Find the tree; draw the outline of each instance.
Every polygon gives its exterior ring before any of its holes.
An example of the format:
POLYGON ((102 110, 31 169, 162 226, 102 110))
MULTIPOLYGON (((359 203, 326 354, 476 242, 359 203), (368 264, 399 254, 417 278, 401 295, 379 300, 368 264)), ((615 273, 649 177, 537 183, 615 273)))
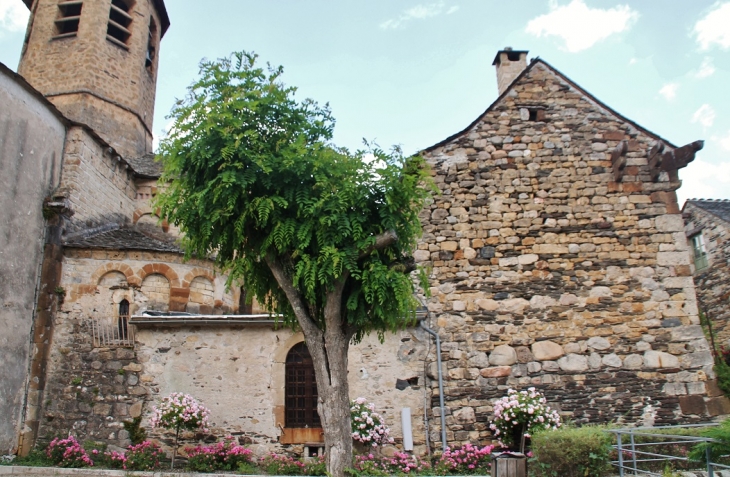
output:
POLYGON ((342 477, 352 458, 347 360, 349 345, 372 331, 379 333, 396 330, 415 318, 414 285, 409 273, 414 269, 411 256, 421 231, 418 215, 430 191, 427 167, 420 156, 404 157, 397 148, 390 154, 376 147, 354 153, 331 144, 334 121, 327 106, 321 107, 312 100, 296 101, 294 88, 281 84, 282 68, 259 68, 256 55, 243 52, 224 59, 200 62, 200 78, 189 87, 188 95, 174 106, 170 116, 175 124, 159 148, 165 168, 161 181, 166 185, 157 202, 163 216, 182 230, 187 255, 214 256, 217 263, 234 280, 240 278, 263 305, 286 323, 302 330, 313 360, 319 397, 318 410, 324 431, 329 473, 342 477))

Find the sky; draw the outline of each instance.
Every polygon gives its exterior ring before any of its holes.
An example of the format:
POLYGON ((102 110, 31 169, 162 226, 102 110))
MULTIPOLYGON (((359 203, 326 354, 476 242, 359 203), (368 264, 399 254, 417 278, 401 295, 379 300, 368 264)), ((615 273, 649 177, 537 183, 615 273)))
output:
MULTIPOLYGON (((337 123, 333 142, 351 149, 360 149, 364 138, 386 148, 399 144, 406 153, 415 153, 465 128, 498 97, 493 60, 497 51, 507 46, 530 52, 528 58, 540 57, 613 109, 678 146, 703 138, 705 147, 688 167, 681 170, 680 206, 687 198, 730 199, 730 0, 478 0, 273 0, 166 0, 171 26, 161 43, 154 131, 158 139, 172 125, 167 117, 176 98, 182 98, 198 73, 199 60, 220 58, 241 50, 256 52, 262 60, 284 67, 283 82, 298 87, 297 97, 329 103, 337 123)), ((16 71, 29 11, 21 0, 0 0, 0 62, 16 71)))

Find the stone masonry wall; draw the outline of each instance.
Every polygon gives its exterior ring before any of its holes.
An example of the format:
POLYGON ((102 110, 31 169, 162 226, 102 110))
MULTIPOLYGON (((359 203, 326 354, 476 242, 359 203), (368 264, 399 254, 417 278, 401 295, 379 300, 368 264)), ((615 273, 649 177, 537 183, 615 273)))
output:
POLYGON ((701 228, 707 249, 709 267, 695 273, 694 278, 699 302, 702 310, 711 321, 716 338, 716 345, 730 348, 730 224, 689 202, 684 209, 685 217, 685 228, 688 232, 701 228))
POLYGON ((132 34, 125 47, 108 40, 106 34, 111 0, 83 2, 78 32, 75 36, 55 39, 56 33, 55 21, 59 16, 58 0, 38 0, 32 20, 30 35, 18 68, 20 74, 72 119, 90 125, 124 157, 138 157, 151 150, 151 138, 159 46, 160 20, 150 0, 136 0, 130 13, 133 18, 130 28, 132 34), (145 68, 150 17, 154 17, 157 27, 158 53, 154 59, 152 68, 145 68), (93 98, 107 105, 96 104, 93 108, 82 107, 82 103, 93 102, 93 98), (64 99, 70 94, 70 102, 64 99))
POLYGON ((132 171, 123 163, 105 153, 104 147, 84 129, 79 127, 71 127, 68 133, 64 158, 62 180, 58 193, 68 198, 74 214, 67 223, 65 233, 69 233, 110 223, 124 223, 129 222, 136 207, 136 194, 132 171))
POLYGON ((46 439, 73 431, 79 438, 100 440, 122 447, 128 444, 128 437, 122 423, 141 414, 150 390, 140 377, 141 367, 135 348, 119 347, 115 339, 107 343, 95 342, 91 323, 96 319, 97 330, 104 326, 109 334, 116 330, 120 302, 126 299, 129 303, 130 314, 139 313, 152 306, 153 298, 146 295, 142 283, 149 277, 168 282, 169 306, 184 311, 190 291, 190 284, 197 277, 204 277, 215 286, 213 313, 231 313, 231 303, 237 303, 237 291, 225 290, 225 277, 215 276, 210 262, 198 260, 183 261, 181 256, 169 253, 130 252, 75 249, 66 248, 60 284, 66 293, 53 322, 53 338, 47 370, 47 380, 40 413, 40 439, 46 439))
MULTIPOLYGON (((602 422, 671 424, 703 420, 728 409, 713 380, 712 357, 699 322, 687 244, 673 191, 679 186, 663 172, 658 183, 650 180, 646 153, 656 139, 593 101, 544 63, 538 60, 507 94, 466 131, 424 152, 440 192, 422 214, 424 234, 415 257, 420 264, 432 267, 430 308, 443 344, 449 439, 457 442, 489 438, 487 426, 493 400, 506 394, 506 389, 534 386, 545 392, 551 404, 577 423, 602 422), (627 165, 622 182, 614 182, 609 154, 623 139, 628 142, 627 165), (530 109, 543 109, 545 121, 530 121, 530 109)), ((439 405, 435 387, 431 406, 439 405)))
MULTIPOLYGON (((230 433, 251 444, 260 455, 272 450, 302 454, 302 443, 282 445, 279 440, 284 422, 284 375, 286 355, 292 346, 303 340, 301 334, 269 325, 240 327, 202 326, 189 325, 174 327, 136 327, 134 348, 114 347, 114 343, 94 343, 91 323, 96 318, 98 326, 115 326, 120 301, 127 299, 132 315, 151 306, 152 299, 143 284, 147 279, 168 280, 170 287, 170 304, 183 309, 182 296, 196 308, 213 308, 212 313, 219 313, 238 300, 237 293, 224 293, 225 277, 214 276, 204 261, 183 262, 179 255, 73 249, 66 249, 61 284, 67 292, 54 321, 54 338, 50 354, 47 383, 41 414, 40 439, 72 432, 82 439, 100 440, 121 447, 129 443, 122 422, 141 415, 148 434, 170 448, 172 436, 149 427, 150 408, 162 397, 174 391, 187 392, 204 402, 212 411, 212 434, 219 437, 230 433)), ((385 416, 397 440, 401 442, 400 412, 403 407, 411 407, 416 452, 426 453, 423 417, 424 398, 432 392, 424 372, 430 339, 421 329, 411 329, 387 336, 383 346, 374 335, 352 349, 349 359, 352 397, 362 396, 375 403, 385 416)), ((194 435, 186 434, 186 439, 196 439, 194 435)))

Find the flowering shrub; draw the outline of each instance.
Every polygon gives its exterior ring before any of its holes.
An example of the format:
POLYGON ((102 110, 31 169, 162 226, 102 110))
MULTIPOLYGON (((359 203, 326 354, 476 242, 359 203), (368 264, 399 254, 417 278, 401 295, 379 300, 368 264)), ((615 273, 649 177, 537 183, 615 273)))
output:
POLYGON ((54 465, 70 468, 89 467, 93 466, 93 462, 85 450, 73 436, 69 435, 67 438, 63 439, 56 438, 51 441, 46 451, 48 458, 52 461, 54 465))
POLYGON ((393 443, 393 439, 390 436, 388 427, 384 424, 383 419, 375 410, 374 404, 368 403, 364 398, 360 397, 351 402, 351 415, 352 437, 354 440, 369 446, 376 447, 380 445, 393 443))
POLYGON ((361 474, 366 475, 379 476, 409 474, 420 474, 429 470, 432 466, 427 462, 417 457, 404 452, 395 452, 392 457, 378 456, 371 453, 360 456, 356 456, 355 463, 355 469, 361 474))
MULTIPOLYGON (((526 390, 518 392, 513 389, 508 389, 508 395, 495 402, 494 407, 494 419, 490 425, 490 427, 503 446, 515 446, 519 444, 514 433, 515 429, 528 438, 535 429, 557 429, 561 424, 560 415, 548 406, 545 397, 532 386, 526 390)), ((524 452, 522 445, 520 450, 524 452)))
POLYGON ((271 453, 264 458, 260 463, 260 466, 270 475, 298 475, 302 474, 305 468, 305 464, 299 460, 286 456, 282 456, 271 453))
POLYGON ((188 459, 188 465, 191 470, 199 472, 210 472, 220 470, 224 470, 229 471, 238 469, 239 465, 243 463, 251 463, 253 451, 237 444, 232 436, 228 436, 222 441, 210 446, 198 446, 187 449, 188 459))
POLYGON ((490 472, 491 452, 495 446, 487 446, 480 448, 467 443, 460 448, 451 449, 447 448, 436 463, 435 468, 437 475, 444 475, 451 474, 460 475, 479 474, 487 476, 490 472))
POLYGON ((151 421, 152 427, 161 427, 170 430, 181 430, 179 429, 192 430, 199 429, 207 432, 208 419, 210 414, 209 410, 196 401, 192 396, 181 393, 172 393, 167 397, 163 398, 159 406, 153 408, 153 415, 151 421))
POLYGON ((115 469, 125 469, 126 455, 122 453, 115 451, 110 451, 105 453, 108 463, 110 468, 115 469))
POLYGON ((208 431, 207 427, 210 411, 195 400, 192 396, 182 393, 172 393, 163 399, 158 407, 153 407, 153 415, 151 421, 152 427, 161 427, 166 429, 175 431, 175 443, 173 449, 171 468, 174 468, 178 445, 178 441, 180 430, 193 430, 198 429, 204 432, 208 431))
POLYGON ((165 455, 158 445, 149 441, 145 441, 140 444, 129 446, 124 456, 123 469, 140 471, 151 470, 157 470, 160 466, 160 457, 165 455))
POLYGON ((305 466, 303 471, 303 475, 310 476, 323 476, 327 475, 326 466, 327 462, 324 455, 321 455, 314 458, 309 459, 304 462, 305 466))

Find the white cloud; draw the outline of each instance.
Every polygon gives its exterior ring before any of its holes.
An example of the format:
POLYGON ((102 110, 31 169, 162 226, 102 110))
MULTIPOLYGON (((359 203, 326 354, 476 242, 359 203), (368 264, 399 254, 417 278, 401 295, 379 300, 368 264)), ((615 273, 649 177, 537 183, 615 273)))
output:
POLYGON ((730 161, 721 162, 717 164, 705 161, 700 158, 696 159, 685 168, 680 170, 680 177, 682 181, 682 186, 678 192, 683 198, 729 198, 728 193, 730 182, 730 161))
POLYGON ((565 48, 570 52, 577 52, 588 49, 598 42, 614 34, 628 29, 638 19, 639 15, 637 11, 633 10, 627 5, 620 5, 609 9, 589 8, 583 0, 572 0, 569 4, 559 6, 555 0, 551 0, 549 13, 537 17, 529 21, 526 28, 526 32, 537 37, 554 35, 560 38, 565 42, 565 48))
POLYGON ((668 100, 673 100, 676 96, 679 85, 676 83, 668 83, 659 90, 659 94, 663 96, 668 100))
POLYGON ((714 43, 725 49, 730 48, 730 28, 727 26, 730 25, 730 2, 720 3, 719 2, 714 5, 712 10, 703 18, 696 22, 693 33, 702 50, 708 50, 714 43))
POLYGON ((712 126, 716 117, 716 114, 714 110, 711 106, 707 104, 703 104, 694 114, 692 118, 692 123, 699 123, 703 126, 707 128, 712 126))
POLYGON ((715 73, 715 68, 712 61, 712 57, 705 57, 699 69, 695 74, 695 77, 700 79, 708 77, 715 73))
POLYGON ((730 151, 730 129, 725 137, 714 137, 711 139, 718 141, 720 144, 721 148, 727 151, 730 151))
POLYGON ((444 14, 448 15, 458 11, 459 6, 454 5, 445 10, 445 3, 442 1, 436 3, 417 5, 409 9, 403 11, 397 18, 386 20, 380 24, 380 28, 385 29, 397 29, 403 27, 412 20, 420 20, 438 16, 444 14))
POLYGON ((0 33, 4 30, 11 32, 16 32, 25 30, 29 15, 29 11, 20 0, 0 0, 0 33))

